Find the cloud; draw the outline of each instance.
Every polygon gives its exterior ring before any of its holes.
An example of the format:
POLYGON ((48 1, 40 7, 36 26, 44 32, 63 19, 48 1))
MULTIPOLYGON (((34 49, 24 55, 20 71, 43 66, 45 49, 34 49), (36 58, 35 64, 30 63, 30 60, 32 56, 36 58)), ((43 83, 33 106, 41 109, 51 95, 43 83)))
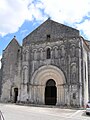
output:
POLYGON ((90 20, 86 19, 85 21, 80 24, 77 24, 78 31, 79 29, 82 33, 83 32, 84 35, 86 39, 90 39, 90 20))
MULTIPOLYGON (((28 9, 27 7, 28 3, 32 2, 31 0, 27 1, 29 0, 14 0, 16 1, 10 0, 4 0, 0 1, 0 35, 2 35, 2 36, 7 34, 9 33, 13 33, 17 31, 18 31, 19 27, 21 27, 21 26, 27 17, 29 13, 28 14, 28 9)), ((29 15, 29 19, 31 19, 32 19, 32 17, 30 18, 30 17, 29 15)))
POLYGON ((29 32, 27 29, 23 29, 25 30, 21 30, 20 33, 23 38, 30 33, 29 32))
POLYGON ((61 22, 59 21, 63 22, 65 21, 71 24, 75 22, 77 22, 81 21, 84 16, 88 15, 89 10, 90 12, 90 6, 89 8, 90 4, 90 0, 82 0, 84 1, 80 0, 66 0, 68 1, 64 0, 52 0, 54 1, 50 0, 41 0, 45 8, 45 13, 49 14, 53 19, 57 19, 57 21, 61 22))
POLYGON ((80 33, 84 33, 82 34, 85 38, 90 39, 90 29, 89 31, 90 27, 90 0, 82 0, 84 1, 80 0, 52 0, 54 1, 50 0, 40 0, 42 3, 44 7, 44 13, 51 17, 54 20, 58 22, 60 22, 64 24, 66 24, 72 27, 74 27, 83 32, 80 33))
POLYGON ((16 1, 10 0, 3 0, 1 1, 0 2, 0 35, 3 36, 9 33, 13 33, 19 30, 19 26, 20 28, 21 26, 24 22, 26 20, 33 21, 33 19, 40 20, 44 19, 42 20, 44 20, 45 16, 44 14, 44 18, 40 8, 44 7, 41 5, 43 4, 39 2, 36 4, 35 5, 34 0, 14 0, 16 1))
POLYGON ((1 1, 0 2, 0 35, 4 36, 5 35, 9 33, 13 33, 19 30, 19 26, 20 28, 22 24, 23 24, 25 20, 34 21, 32 20, 40 21, 44 21, 47 17, 51 17, 54 20, 58 22, 66 24, 73 27, 76 27, 84 32, 85 36, 88 37, 90 33, 88 29, 90 27, 86 28, 85 29, 85 25, 89 26, 89 20, 86 18, 90 18, 90 0, 14 0, 16 1, 10 0, 3 0, 1 1), (82 22, 83 18, 85 20, 82 22))

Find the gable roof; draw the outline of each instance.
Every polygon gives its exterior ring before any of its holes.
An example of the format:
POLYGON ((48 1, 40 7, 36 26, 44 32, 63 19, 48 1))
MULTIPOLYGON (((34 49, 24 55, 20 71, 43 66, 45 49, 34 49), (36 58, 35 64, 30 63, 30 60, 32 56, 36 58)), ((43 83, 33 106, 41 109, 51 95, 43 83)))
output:
POLYGON ((19 43, 18 42, 15 37, 14 35, 14 37, 7 46, 4 50, 5 51, 11 46, 13 45, 11 44, 14 44, 20 47, 19 43))
POLYGON ((61 38, 68 37, 75 37, 79 36, 79 31, 75 29, 65 25, 59 23, 49 19, 48 19, 38 27, 27 36, 24 38, 23 43, 24 44, 29 44, 33 42, 45 41, 47 39, 47 35, 49 35, 51 39, 61 38))

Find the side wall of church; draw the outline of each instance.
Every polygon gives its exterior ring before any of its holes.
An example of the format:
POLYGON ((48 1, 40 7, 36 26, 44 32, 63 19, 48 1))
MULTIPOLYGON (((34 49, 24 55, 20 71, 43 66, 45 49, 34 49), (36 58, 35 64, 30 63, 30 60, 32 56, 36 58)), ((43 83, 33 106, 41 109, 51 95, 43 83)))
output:
POLYGON ((2 90, 1 101, 7 102, 8 101, 14 101, 14 96, 15 98, 14 93, 14 88, 18 88, 19 91, 20 88, 20 80, 21 82, 20 77, 20 71, 21 73, 20 68, 20 58, 21 54, 20 51, 21 53, 21 48, 18 43, 14 40, 11 41, 11 42, 3 52, 2 61, 2 90))
POLYGON ((83 40, 82 42, 82 94, 83 96, 82 101, 84 106, 85 106, 89 99, 89 88, 88 90, 89 84, 89 80, 88 82, 89 78, 89 71, 88 67, 90 67, 88 65, 89 61, 88 54, 89 56, 89 51, 85 43, 84 42, 83 40))
POLYGON ((89 95, 89 101, 90 99, 90 52, 88 55, 88 69, 89 75, 88 78, 89 76, 88 83, 89 95))
MULTIPOLYGON (((89 101, 90 99, 90 52, 88 52, 88 85, 89 97, 89 101)), ((87 41, 87 42, 89 46, 88 45, 90 51, 90 41, 87 41)))

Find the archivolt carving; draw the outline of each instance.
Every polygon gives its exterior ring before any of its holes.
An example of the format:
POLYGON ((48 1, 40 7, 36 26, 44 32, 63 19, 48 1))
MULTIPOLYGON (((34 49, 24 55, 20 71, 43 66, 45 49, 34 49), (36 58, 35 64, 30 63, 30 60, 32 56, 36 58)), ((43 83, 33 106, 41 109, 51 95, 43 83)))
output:
POLYGON ((51 46, 46 46, 45 48, 45 52, 48 48, 52 49, 51 46))
POLYGON ((28 69, 28 67, 29 66, 25 65, 24 64, 23 69, 28 69))
POLYGON ((53 48, 54 52, 54 57, 57 58, 58 58, 58 46, 54 46, 53 48))
POLYGON ((50 65, 46 66, 48 65, 40 67, 37 71, 36 70, 32 77, 31 82, 31 84, 41 85, 45 85, 47 81, 47 80, 51 79, 55 80, 56 84, 56 85, 65 84, 66 81, 65 80, 64 74, 63 73, 60 69, 55 66, 50 65))
POLYGON ((39 48, 39 51, 43 51, 43 48, 39 48))
POLYGON ((33 49, 32 52, 35 53, 33 52, 37 51, 37 49, 33 49))
POLYGON ((37 60, 37 49, 33 49, 32 52, 32 56, 31 57, 32 59, 37 60))
POLYGON ((58 49, 58 46, 54 46, 53 49, 58 49))
POLYGON ((30 51, 24 50, 23 53, 23 60, 26 61, 28 60, 29 52, 30 51))
POLYGON ((43 48, 41 48, 39 49, 40 59, 43 59, 43 48))
POLYGON ((76 48, 74 44, 72 44, 70 48, 72 58, 73 57, 75 57, 76 53, 76 48))

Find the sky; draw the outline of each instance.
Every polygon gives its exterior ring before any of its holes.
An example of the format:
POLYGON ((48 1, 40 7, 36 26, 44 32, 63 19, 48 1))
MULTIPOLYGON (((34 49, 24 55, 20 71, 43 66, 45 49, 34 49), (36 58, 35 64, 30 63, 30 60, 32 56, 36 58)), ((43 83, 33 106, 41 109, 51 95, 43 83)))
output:
MULTIPOLYGON (((69 26, 77 29, 80 31, 80 35, 84 37, 85 39, 90 40, 90 0, 14 0, 0 0, 0 60, 3 52, 3 51, 9 43, 13 38, 15 36, 21 46, 23 38, 36 28, 42 23, 50 17, 51 19, 55 21, 69 26)), ((0 62, 0 66, 1 68, 1 64, 0 62)))

